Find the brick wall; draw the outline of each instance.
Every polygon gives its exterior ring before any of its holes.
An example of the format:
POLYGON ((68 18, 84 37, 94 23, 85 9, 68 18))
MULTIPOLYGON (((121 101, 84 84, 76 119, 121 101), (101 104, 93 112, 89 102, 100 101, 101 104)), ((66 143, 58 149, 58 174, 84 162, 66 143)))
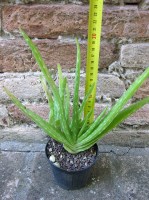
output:
MULTIPOLYGON (((83 88, 86 57, 88 12, 89 7, 87 0, 78 1, 78 0, 53 1, 47 0, 1 0, 0 3, 0 127, 12 126, 19 123, 32 123, 28 119, 23 116, 13 104, 9 100, 3 91, 3 85, 5 85, 15 93, 24 104, 36 111, 44 117, 48 117, 48 111, 45 97, 39 81, 39 71, 31 52, 20 35, 18 29, 21 26, 35 42, 39 48, 47 65, 52 72, 56 80, 57 77, 56 70, 56 64, 60 63, 66 76, 68 77, 70 84, 73 92, 73 87, 72 83, 74 78, 75 56, 76 49, 74 39, 77 35, 81 45, 82 65, 80 99, 83 97, 84 92, 83 88)), ((131 83, 149 64, 149 0, 105 0, 104 4, 102 34, 101 49, 99 68, 100 74, 97 88, 96 109, 96 114, 100 112, 107 104, 112 105, 118 99, 131 83)), ((149 105, 147 105, 139 111, 133 116, 126 120, 119 128, 130 132, 138 129, 142 133, 146 133, 149 127, 149 105)), ((135 101, 149 94, 149 79, 146 82, 132 100, 135 101)))

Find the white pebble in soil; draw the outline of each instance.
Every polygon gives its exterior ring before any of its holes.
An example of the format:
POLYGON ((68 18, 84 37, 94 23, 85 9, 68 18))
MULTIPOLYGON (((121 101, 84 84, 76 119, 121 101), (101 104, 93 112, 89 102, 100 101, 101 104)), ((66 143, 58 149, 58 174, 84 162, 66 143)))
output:
POLYGON ((49 148, 49 152, 52 152, 52 148, 49 148))
POLYGON ((49 158, 49 159, 51 162, 55 162, 55 156, 53 155, 52 154, 49 158))
POLYGON ((54 165, 60 168, 60 164, 57 162, 55 162, 54 165))

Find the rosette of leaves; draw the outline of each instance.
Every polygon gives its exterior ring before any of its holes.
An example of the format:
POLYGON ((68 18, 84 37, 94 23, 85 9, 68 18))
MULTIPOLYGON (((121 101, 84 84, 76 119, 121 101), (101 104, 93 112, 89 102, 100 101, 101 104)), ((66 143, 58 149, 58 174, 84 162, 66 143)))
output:
POLYGON ((78 41, 76 40, 77 51, 76 66, 75 78, 74 83, 74 90, 72 110, 72 114, 70 116, 70 93, 66 77, 63 77, 62 72, 60 65, 58 65, 58 70, 59 82, 58 87, 55 83, 45 63, 42 58, 40 53, 36 46, 24 31, 20 30, 20 31, 26 42, 29 46, 41 71, 41 82, 47 98, 49 107, 49 118, 47 121, 34 112, 27 108, 6 88, 4 89, 10 98, 14 103, 22 112, 39 126, 46 133, 52 138, 57 141, 63 144, 63 147, 69 152, 73 154, 86 150, 93 146, 100 139, 136 111, 149 102, 149 96, 143 99, 126 107, 128 101, 135 93, 138 89, 149 76, 149 67, 143 72, 127 90, 110 110, 104 109, 98 117, 90 124, 87 123, 93 111, 92 109, 84 118, 83 110, 85 106, 94 86, 93 84, 90 89, 84 98, 80 105, 79 98, 80 72, 81 60, 80 51, 80 47, 78 41))

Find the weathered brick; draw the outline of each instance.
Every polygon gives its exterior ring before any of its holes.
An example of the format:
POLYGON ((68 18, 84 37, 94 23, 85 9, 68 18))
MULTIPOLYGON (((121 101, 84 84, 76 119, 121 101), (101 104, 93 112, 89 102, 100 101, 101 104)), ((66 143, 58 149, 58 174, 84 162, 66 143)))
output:
MULTIPOLYGON (((29 6, 19 5, 17 6, 5 6, 3 9, 3 28, 4 32, 9 32, 16 35, 18 34, 18 27, 22 27, 31 37, 44 38, 56 38, 60 35, 77 35, 87 37, 88 21, 88 6, 70 5, 37 5, 29 6)), ((148 38, 149 36, 148 25, 149 11, 139 10, 137 6, 117 6, 113 7, 105 6, 103 16, 102 37, 106 38, 121 37, 142 38, 148 38)))
POLYGON ((3 39, 5 40, 1 40, 0 45, 0 72, 19 72, 31 70, 34 71, 35 69, 35 61, 33 60, 32 55, 28 48, 23 41, 19 39, 15 40, 7 40, 3 39))
POLYGON ((140 8, 144 10, 149 10, 149 0, 143 0, 141 5, 140 8))
POLYGON ((137 44, 131 44, 123 45, 121 49, 120 56, 121 65, 124 67, 136 69, 134 68, 144 68, 148 66, 149 66, 149 43, 139 43, 137 44))
POLYGON ((149 105, 145 105, 144 107, 139 110, 123 122, 123 124, 128 125, 149 125, 149 105))
POLYGON ((1 37, 2 29, 2 10, 0 6, 0 35, 1 37))
MULTIPOLYGON (((9 3, 13 4, 11 3, 16 4, 45 4, 61 2, 64 4, 64 3, 66 4, 71 3, 76 4, 80 4, 78 5, 85 3, 83 4, 89 3, 89 0, 74 0, 76 1, 72 0, 1 0, 0 3, 0 4, 4 5, 2 4, 6 3, 8 4, 9 3)), ((117 0, 112 0, 115 1, 117 0)))
MULTIPOLYGON (((27 123, 31 123, 32 121, 23 114, 14 104, 11 104, 7 106, 7 111, 8 109, 7 114, 8 112, 11 119, 13 124, 27 123)), ((33 104, 24 104, 25 106, 35 112, 39 115, 45 119, 48 119, 49 113, 49 108, 47 104, 40 103, 40 104, 35 103, 33 104)), ((95 116, 97 117, 103 110, 104 109, 107 107, 107 104, 102 104, 96 103, 95 106, 95 116)))
POLYGON ((97 98, 99 94, 100 95, 105 95, 111 98, 117 98, 121 96, 125 91, 125 87, 123 82, 117 77, 112 75, 105 75, 99 74, 98 78, 97 91, 97 98))
POLYGON ((86 35, 87 33, 87 20, 88 6, 68 5, 40 5, 28 6, 20 5, 16 6, 5 6, 3 10, 3 27, 4 31, 13 33, 17 33, 18 31, 18 27, 21 26, 31 37, 44 38, 57 38, 60 34, 67 35, 81 35, 79 34, 86 35))
MULTIPOLYGON (((105 96, 108 98, 117 98, 121 96, 125 90, 125 88, 124 84, 118 77, 111 75, 99 74, 98 77, 97 87, 96 98, 98 100, 105 96)), ((74 73, 73 75, 68 73, 66 76, 68 77, 68 81, 70 89, 73 95, 73 88, 74 88, 73 84, 74 78, 74 73)), ((84 87, 83 87, 85 84, 85 77, 83 74, 81 77, 81 81, 80 86, 81 84, 80 91, 80 98, 83 98, 84 94, 84 87)))
MULTIPOLYGON (((27 101, 34 102, 44 101, 45 97, 39 80, 39 73, 25 73, 23 74, 19 74, 15 75, 5 74, 0 76, 0 91, 2 91, 0 94, 0 102, 4 102, 9 100, 7 96, 3 90, 3 86, 5 86, 15 94, 19 99, 27 101)), ((112 75, 109 75, 99 74, 98 78, 97 91, 97 100, 98 98, 99 100, 102 95, 108 95, 109 98, 116 98, 121 96, 125 90, 125 88, 124 84, 119 78, 112 75)), ((73 95, 73 91, 74 85, 73 86, 74 80, 74 73, 64 73, 64 74, 68 79, 69 86, 71 94, 72 95, 73 95)), ((84 94, 84 85, 85 79, 84 74, 81 74, 81 77, 80 98, 83 98, 84 94)))
MULTIPOLYGON (((33 71, 39 70, 39 69, 32 56, 32 54, 26 45, 24 41, 20 39, 14 40, 7 40, 3 39, 0 43, 0 72, 25 72, 30 70, 33 71)), ((75 68, 76 56, 76 47, 75 43, 69 42, 63 42, 56 40, 52 41, 54 40, 42 39, 44 40, 34 40, 38 47, 47 65, 50 69, 55 69, 57 68, 57 64, 60 63, 62 67, 68 69, 75 68)), ((100 68, 106 68, 118 58, 118 54, 116 52, 115 54, 116 46, 110 42, 102 41, 101 45, 100 64, 100 68)), ((81 44, 81 48, 82 68, 84 68, 86 64, 86 49, 87 47, 86 42, 81 44)))
MULTIPOLYGON (((8 105, 7 107, 9 115, 13 121, 13 123, 29 123, 32 121, 24 115, 15 105, 8 105)), ((49 109, 47 104, 24 104, 27 108, 35 112, 43 118, 46 119, 48 119, 49 109)))
POLYGON ((9 120, 8 112, 5 105, 0 105, 0 128, 2 126, 3 127, 8 126, 10 121, 9 120))
POLYGON ((122 37, 135 38, 133 39, 140 38, 148 38, 149 36, 148 26, 149 24, 148 20, 149 16, 149 12, 147 11, 138 10, 137 6, 126 6, 122 7, 117 6, 113 7, 105 7, 105 8, 103 16, 102 36, 105 38, 122 37))
POLYGON ((119 4, 120 2, 120 0, 104 0, 104 3, 107 4, 119 4))
POLYGON ((32 102, 33 101, 41 101, 39 100, 43 99, 43 91, 41 87, 40 81, 39 80, 39 76, 37 79, 37 76, 32 76, 24 74, 18 74, 16 77, 14 74, 14 77, 10 75, 6 76, 4 75, 0 76, 0 92, 1 90, 0 97, 0 102, 4 102, 9 100, 6 94, 3 90, 3 86, 5 86, 15 94, 19 99, 23 100, 27 100, 32 102))
POLYGON ((141 99, 146 97, 149 96, 149 79, 148 79, 137 92, 134 97, 138 99, 141 99))

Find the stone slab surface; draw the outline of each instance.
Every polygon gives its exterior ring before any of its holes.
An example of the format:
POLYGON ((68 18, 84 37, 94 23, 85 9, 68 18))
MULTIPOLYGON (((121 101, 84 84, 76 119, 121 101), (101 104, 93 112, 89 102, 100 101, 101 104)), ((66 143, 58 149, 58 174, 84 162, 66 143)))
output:
MULTIPOLYGON (((139 199, 145 200, 149 199, 148 181, 149 177, 149 172, 148 168, 149 164, 149 151, 144 151, 142 155, 137 155, 129 152, 121 156, 113 153, 100 153, 99 156, 98 161, 94 169, 93 176, 93 182, 88 186, 80 190, 71 191, 67 191, 60 188, 56 184, 48 162, 45 156, 44 152, 18 152, 2 151, 0 154, 0 166, 1 164, 0 172, 1 176, 0 187, 0 198, 3 200, 21 200, 19 199, 28 200, 37 200, 35 199, 44 200, 57 200, 62 199, 87 200, 91 199, 96 200, 100 199, 103 200, 130 200, 141 200, 139 199)), ((141 150, 139 148, 139 153, 141 150)))

